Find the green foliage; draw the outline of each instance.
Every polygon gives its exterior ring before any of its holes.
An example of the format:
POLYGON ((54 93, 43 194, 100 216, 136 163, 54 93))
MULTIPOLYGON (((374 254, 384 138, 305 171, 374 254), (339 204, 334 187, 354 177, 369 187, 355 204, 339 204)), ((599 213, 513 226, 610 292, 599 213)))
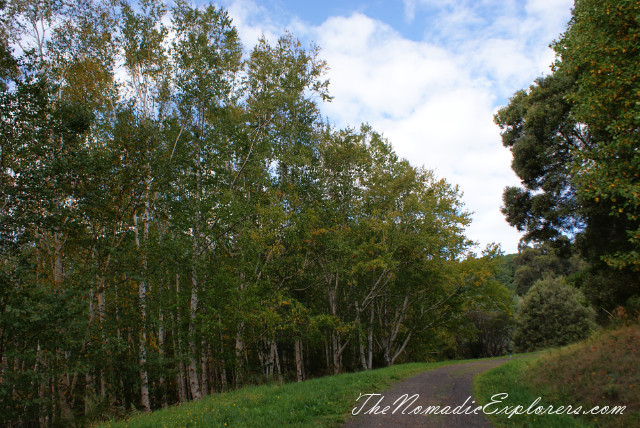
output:
POLYGON ((564 277, 540 279, 527 293, 516 317, 516 331, 514 337, 515 344, 519 349, 527 351, 555 346, 560 346, 575 342, 589 336, 595 327, 595 312, 591 308, 584 306, 584 297, 580 291, 565 283, 564 277))
POLYGON ((511 317, 511 292, 494 280, 498 248, 490 248, 479 258, 463 232, 471 217, 463 208, 458 188, 397 156, 390 142, 367 126, 337 131, 322 121, 317 103, 330 99, 325 65, 316 46, 306 48, 289 33, 272 44, 263 39, 246 52, 226 10, 212 5, 197 7, 180 0, 170 9, 158 0, 143 0, 136 4, 86 0, 70 3, 26 1, 11 2, 0 18, 0 118, 0 362, 1 424, 82 425, 137 409, 146 411, 252 382, 295 379, 423 359, 437 337, 454 344, 453 336, 468 313, 483 313, 502 321, 511 317), (8 48, 10 42, 21 48, 14 59, 8 48))
POLYGON ((578 154, 572 166, 576 177, 576 187, 585 200, 604 205, 613 222, 624 225, 624 244, 619 248, 611 248, 603 256, 603 260, 612 267, 640 270, 640 234, 639 201, 640 181, 638 169, 639 154, 637 150, 640 140, 637 131, 640 121, 640 106, 637 102, 640 84, 640 70, 637 59, 640 55, 638 40, 640 36, 640 24, 635 17, 638 12, 638 5, 633 1, 613 0, 602 2, 584 0, 577 2, 569 29, 555 45, 560 60, 557 65, 558 73, 575 73, 576 79, 574 90, 566 97, 574 106, 573 113, 576 119, 587 125, 593 142, 578 154))
POLYGON ((511 150, 513 157, 512 168, 522 180, 522 187, 510 187, 505 190, 503 211, 509 223, 520 231, 526 231, 525 240, 550 241, 563 245, 563 233, 571 233, 578 229, 583 218, 571 179, 570 162, 573 158, 572 149, 583 146, 584 132, 571 116, 570 104, 565 100, 566 93, 573 84, 572 78, 554 74, 537 80, 527 91, 522 90, 515 94, 508 105, 496 114, 495 121, 501 128, 503 145, 511 150))
POLYGON ((504 212, 510 224, 525 232, 525 240, 548 242, 563 248, 571 240, 590 265, 590 287, 597 286, 598 278, 615 278, 610 289, 604 282, 598 291, 592 290, 587 294, 597 297, 594 304, 608 311, 640 292, 637 271, 640 267, 638 258, 640 241, 638 146, 639 105, 637 101, 640 75, 638 65, 640 25, 635 17, 639 8, 636 2, 624 0, 578 0, 566 32, 553 44, 557 57, 552 75, 539 79, 526 91, 519 91, 495 117, 502 130, 503 142, 513 153, 513 168, 522 180, 522 187, 509 187, 504 194, 504 212))
POLYGON ((504 355, 513 351, 513 342, 512 338, 514 331, 515 323, 512 313, 504 311, 474 311, 468 314, 474 328, 472 336, 468 339, 458 338, 460 348, 460 352, 464 357, 474 358, 498 356, 504 355))
POLYGON ((525 247, 513 258, 514 273, 513 284, 518 295, 524 296, 536 281, 548 277, 554 277, 563 276, 571 278, 584 271, 587 267, 586 263, 576 254, 571 255, 563 254, 556 249, 545 246, 538 247, 525 247))
MULTIPOLYGON (((515 307, 514 292, 499 279, 505 268, 505 257, 495 248, 490 248, 485 251, 484 257, 477 259, 468 259, 463 264, 473 263, 480 268, 475 274, 484 276, 477 285, 475 296, 470 300, 474 302, 466 307, 467 311, 464 322, 460 322, 452 332, 458 344, 458 354, 466 358, 489 357, 503 355, 512 351, 513 347, 514 315, 515 307)), ((507 256, 507 260, 513 258, 507 256)))
POLYGON ((503 256, 499 258, 499 263, 500 265, 496 274, 496 280, 502 284, 509 289, 514 290, 514 281, 515 269, 514 262, 515 254, 509 254, 503 256))

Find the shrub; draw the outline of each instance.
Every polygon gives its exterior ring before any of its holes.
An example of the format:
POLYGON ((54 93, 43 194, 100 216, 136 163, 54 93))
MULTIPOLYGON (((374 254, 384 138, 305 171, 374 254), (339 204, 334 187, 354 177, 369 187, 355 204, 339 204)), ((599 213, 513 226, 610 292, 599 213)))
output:
POLYGON ((595 311, 583 305, 585 298, 579 290, 565 283, 563 277, 541 279, 536 282, 526 294, 519 312, 516 317, 516 329, 514 340, 518 349, 527 351, 555 346, 561 346, 587 338, 595 327, 595 311))

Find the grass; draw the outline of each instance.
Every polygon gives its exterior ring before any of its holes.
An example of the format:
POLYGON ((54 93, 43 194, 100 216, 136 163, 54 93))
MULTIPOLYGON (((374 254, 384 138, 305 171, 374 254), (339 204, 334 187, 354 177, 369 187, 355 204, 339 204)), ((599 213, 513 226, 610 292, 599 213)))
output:
POLYGON ((540 356, 513 361, 487 372, 475 379, 474 390, 479 402, 488 403, 492 395, 503 391, 510 395, 499 407, 521 405, 527 408, 536 398, 541 397, 540 405, 583 407, 584 411, 596 406, 627 406, 622 415, 576 416, 564 415, 515 415, 509 419, 507 415, 494 415, 489 417, 497 427, 619 427, 640 427, 640 325, 633 325, 602 332, 586 341, 559 349, 546 352, 540 356))
MULTIPOLYGON (((501 409, 507 406, 513 407, 518 405, 524 406, 525 410, 539 397, 541 397, 540 405, 560 405, 557 401, 557 397, 551 397, 530 385, 523 378, 534 365, 535 361, 543 357, 534 356, 511 361, 503 365, 479 375, 474 382, 474 394, 479 404, 485 404, 491 402, 491 398, 494 394, 507 393, 508 397, 494 408, 501 409)), ((511 418, 508 414, 496 415, 487 415, 495 427, 565 428, 582 427, 591 427, 589 423, 575 420, 572 416, 564 414, 560 415, 529 415, 525 414, 521 415, 514 414, 511 418)), ((574 404, 566 401, 567 406, 574 404)))
MULTIPOLYGON (((505 392, 509 395, 496 408, 521 405, 526 408, 540 396, 542 400, 535 406, 583 406, 584 410, 596 406, 627 405, 623 415, 580 416, 560 415, 489 415, 496 427, 543 427, 547 428, 596 427, 640 427, 640 380, 638 370, 640 366, 640 324, 604 332, 584 342, 556 350, 546 351, 542 354, 524 355, 477 377, 474 383, 474 394, 478 403, 489 403, 493 394, 505 392)), ((416 363, 399 365, 377 370, 323 377, 299 383, 279 384, 245 387, 235 391, 210 395, 199 401, 172 407, 147 414, 136 414, 123 421, 106 423, 103 427, 268 427, 281 426, 304 427, 336 427, 346 421, 360 393, 380 392, 396 382, 430 369, 471 360, 430 363, 416 363)))
POLYGON ((127 420, 108 423, 100 427, 127 427, 131 428, 146 427, 268 427, 281 426, 304 427, 335 427, 341 425, 348 417, 360 393, 369 393, 381 391, 398 381, 430 369, 466 361, 446 361, 434 363, 418 363, 404 364, 376 370, 330 376, 314 379, 299 383, 277 384, 245 387, 234 391, 210 395, 196 402, 191 402, 146 414, 131 415, 127 420))

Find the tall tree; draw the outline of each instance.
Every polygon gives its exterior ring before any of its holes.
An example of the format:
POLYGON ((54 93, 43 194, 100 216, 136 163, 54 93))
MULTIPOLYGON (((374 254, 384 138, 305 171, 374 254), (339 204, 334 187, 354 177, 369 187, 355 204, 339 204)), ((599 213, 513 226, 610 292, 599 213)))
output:
POLYGON ((509 105, 496 113, 495 120, 502 130, 502 139, 504 146, 510 149, 513 155, 512 168, 522 180, 522 187, 510 187, 505 190, 503 211, 509 223, 525 233, 525 240, 565 242, 567 234, 576 233, 585 221, 586 214, 581 206, 571 179, 571 164, 575 151, 590 144, 589 135, 571 116, 571 107, 565 96, 575 82, 570 76, 553 75, 544 78, 540 78, 526 91, 519 91, 511 99, 509 105))
POLYGON ((463 233, 468 220, 455 187, 396 156, 389 142, 370 128, 336 130, 322 121, 318 103, 329 100, 326 66, 315 46, 306 49, 289 33, 271 44, 262 38, 250 52, 244 52, 227 12, 214 6, 196 7, 180 0, 170 9, 160 1, 123 2, 78 0, 72 3, 18 1, 3 10, 0 38, 0 310, 0 424, 81 425, 137 409, 147 411, 247 382, 259 375, 301 379, 321 374, 394 363, 408 357, 421 357, 426 342, 476 307, 483 297, 484 263, 465 256, 469 244, 463 233), (14 58, 8 46, 22 43, 14 58))
POLYGON ((211 5, 203 9, 195 8, 180 0, 171 12, 176 34, 174 42, 175 83, 177 88, 176 103, 185 131, 177 144, 188 144, 190 157, 186 169, 190 183, 184 195, 191 223, 190 230, 192 241, 192 259, 189 339, 189 382, 192 399, 200 399, 203 393, 198 379, 197 318, 200 302, 199 298, 201 287, 206 281, 201 268, 203 257, 206 253, 218 251, 216 237, 233 223, 233 214, 222 207, 228 207, 229 187, 234 175, 227 162, 232 156, 233 145, 224 131, 224 126, 218 126, 225 107, 231 109, 234 102, 233 88, 236 83, 236 74, 241 68, 241 46, 236 30, 231 25, 231 20, 226 12, 211 5))
POLYGON ((638 78, 637 67, 639 27, 633 17, 636 5, 632 2, 611 0, 604 3, 587 0, 578 0, 567 30, 554 45, 557 57, 552 75, 539 79, 526 91, 519 91, 495 117, 502 130, 503 144, 511 149, 513 156, 512 167, 522 180, 522 186, 506 188, 504 195, 504 212, 509 223, 526 232, 525 240, 553 243, 560 247, 575 243, 584 257, 591 263, 591 271, 584 281, 585 292, 595 304, 607 311, 639 292, 640 283, 637 278, 640 219, 638 215, 637 106, 634 100, 638 78))
POLYGON ((617 248, 608 247, 602 257, 605 262, 614 268, 629 269, 636 272, 640 270, 640 174, 638 148, 640 140, 637 130, 640 123, 640 106, 636 103, 640 81, 639 56, 640 23, 636 19, 638 4, 632 1, 608 0, 602 2, 591 0, 577 0, 568 29, 554 45, 558 57, 556 73, 575 76, 575 84, 567 97, 572 106, 572 113, 576 120, 585 125, 591 138, 591 144, 577 152, 572 166, 577 189, 583 200, 603 206, 603 211, 610 215, 609 221, 617 226, 616 232, 622 235, 617 248))
POLYGON ((124 48, 124 64, 129 74, 129 81, 140 117, 138 126, 141 130, 139 145, 141 152, 139 167, 143 173, 140 183, 142 195, 141 205, 133 214, 133 224, 136 246, 141 255, 141 270, 138 282, 138 291, 141 325, 139 341, 139 357, 141 388, 141 402, 143 410, 150 411, 149 380, 147 369, 147 295, 151 288, 150 280, 153 276, 150 268, 151 227, 159 225, 152 223, 157 215, 156 203, 158 194, 167 190, 160 187, 168 181, 157 179, 163 173, 158 170, 160 161, 167 156, 161 154, 161 150, 166 152, 168 144, 163 144, 161 125, 167 113, 167 106, 170 101, 168 90, 170 70, 168 58, 164 47, 167 30, 161 22, 167 7, 158 1, 143 1, 141 5, 141 13, 135 13, 129 4, 123 3, 123 15, 122 36, 124 48))

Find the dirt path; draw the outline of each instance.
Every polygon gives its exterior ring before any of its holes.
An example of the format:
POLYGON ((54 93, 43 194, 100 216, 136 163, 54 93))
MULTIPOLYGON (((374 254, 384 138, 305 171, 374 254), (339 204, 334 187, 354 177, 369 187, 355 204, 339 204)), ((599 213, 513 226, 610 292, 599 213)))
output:
MULTIPOLYGON (((343 428, 396 427, 453 427, 457 428, 474 427, 492 427, 487 418, 479 411, 477 415, 472 414, 417 414, 431 406, 450 406, 452 412, 459 405, 462 412, 469 407, 469 413, 477 407, 472 396, 472 383, 474 376, 504 363, 508 358, 492 360, 486 360, 448 366, 428 371, 401 382, 379 395, 363 396, 354 405, 356 415, 351 417, 343 428), (411 398, 401 405, 404 393, 411 398), (384 413, 385 406, 390 406, 384 413)), ((369 390, 362 393, 369 394, 369 390)))

